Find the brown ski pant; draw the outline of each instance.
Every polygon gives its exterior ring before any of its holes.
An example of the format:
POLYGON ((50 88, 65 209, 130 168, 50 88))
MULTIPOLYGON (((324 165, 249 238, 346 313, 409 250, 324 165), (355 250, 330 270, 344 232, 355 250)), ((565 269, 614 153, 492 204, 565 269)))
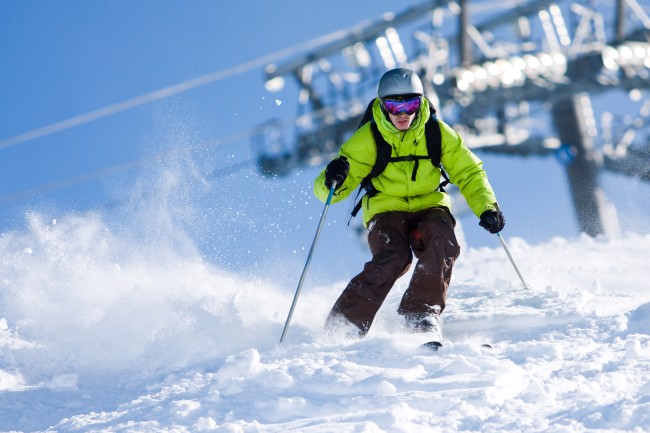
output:
POLYGON ((409 270, 413 253, 418 260, 409 285, 402 298, 398 311, 400 315, 427 315, 432 313, 434 304, 444 309, 447 289, 449 285, 453 265, 459 254, 460 250, 454 231, 455 222, 446 209, 434 208, 415 213, 403 212, 390 212, 378 215, 369 226, 368 240, 373 259, 365 264, 363 271, 353 278, 337 300, 330 313, 329 321, 342 316, 358 328, 362 336, 367 333, 380 307, 397 279, 409 270))

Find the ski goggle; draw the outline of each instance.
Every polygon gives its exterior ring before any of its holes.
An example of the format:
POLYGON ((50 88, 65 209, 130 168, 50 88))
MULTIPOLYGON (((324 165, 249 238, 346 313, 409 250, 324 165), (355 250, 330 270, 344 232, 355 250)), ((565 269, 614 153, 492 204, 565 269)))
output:
POLYGON ((415 96, 407 99, 396 97, 388 97, 383 99, 383 106, 387 112, 394 115, 398 115, 404 113, 408 115, 412 115, 419 110, 421 103, 421 96, 415 96))

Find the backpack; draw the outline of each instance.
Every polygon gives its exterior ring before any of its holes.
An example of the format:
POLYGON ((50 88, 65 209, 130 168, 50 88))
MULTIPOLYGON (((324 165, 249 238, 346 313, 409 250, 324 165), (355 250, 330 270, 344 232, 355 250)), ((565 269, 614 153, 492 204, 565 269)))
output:
POLYGON ((358 128, 360 128, 367 123, 371 121, 371 129, 376 146, 377 152, 377 157, 374 165, 369 174, 362 180, 355 200, 357 200, 362 191, 366 193, 358 200, 351 214, 353 219, 362 207, 363 196, 368 195, 369 199, 379 192, 372 183, 372 179, 380 175, 385 169, 389 162, 415 161, 415 163, 411 179, 416 180, 419 160, 424 159, 430 159, 434 166, 439 169, 444 179, 437 188, 438 191, 444 192, 444 188, 450 183, 449 179, 441 164, 441 135, 440 126, 435 115, 436 111, 430 101, 429 103, 431 115, 425 124, 425 137, 428 156, 412 155, 397 157, 391 157, 391 147, 382 136, 373 117, 372 108, 374 102, 374 98, 369 104, 361 121, 358 128))

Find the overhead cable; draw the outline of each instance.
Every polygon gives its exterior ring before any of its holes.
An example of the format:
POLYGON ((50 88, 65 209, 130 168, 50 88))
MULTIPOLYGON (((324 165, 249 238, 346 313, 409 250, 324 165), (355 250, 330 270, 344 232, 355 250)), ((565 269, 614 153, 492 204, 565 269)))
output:
POLYGON ((341 31, 337 31, 258 58, 233 67, 211 73, 148 93, 77 116, 23 133, 15 136, 0 140, 0 150, 37 139, 96 120, 154 101, 159 100, 214 82, 260 67, 303 50, 308 50, 340 37, 341 31))
MULTIPOLYGON (((259 128, 251 128, 246 130, 231 134, 220 139, 215 140, 210 143, 200 143, 177 148, 169 148, 155 154, 150 155, 140 159, 103 168, 84 174, 26 189, 12 193, 0 196, 0 204, 4 204, 22 200, 35 196, 81 184, 138 168, 152 162, 159 162, 165 159, 169 158, 170 151, 174 151, 176 155, 180 152, 189 152, 208 149, 229 142, 245 139, 252 134, 257 132, 259 128)), ((243 169, 253 161, 251 159, 238 162, 211 172, 207 177, 213 179, 243 169)))

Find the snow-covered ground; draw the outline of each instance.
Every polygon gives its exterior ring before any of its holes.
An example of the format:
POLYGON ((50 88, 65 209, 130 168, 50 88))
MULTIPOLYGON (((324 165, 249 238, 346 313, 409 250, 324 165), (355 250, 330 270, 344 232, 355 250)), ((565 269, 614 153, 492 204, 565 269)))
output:
POLYGON ((617 239, 558 238, 536 246, 503 233, 531 289, 524 289, 501 247, 464 250, 457 264, 445 314, 445 347, 437 353, 418 348, 421 338, 403 332, 394 311, 409 277, 399 280, 366 339, 357 342, 322 336, 321 327, 327 312, 346 281, 321 286, 308 279, 284 344, 278 342, 295 287, 279 287, 276 282, 246 279, 207 264, 183 236, 156 244, 114 232, 95 214, 46 221, 32 215, 29 229, 0 236, 0 431, 114 432, 474 432, 618 432, 650 432, 650 235, 627 234, 617 239), (483 342, 492 343, 493 349, 481 348, 483 342))

